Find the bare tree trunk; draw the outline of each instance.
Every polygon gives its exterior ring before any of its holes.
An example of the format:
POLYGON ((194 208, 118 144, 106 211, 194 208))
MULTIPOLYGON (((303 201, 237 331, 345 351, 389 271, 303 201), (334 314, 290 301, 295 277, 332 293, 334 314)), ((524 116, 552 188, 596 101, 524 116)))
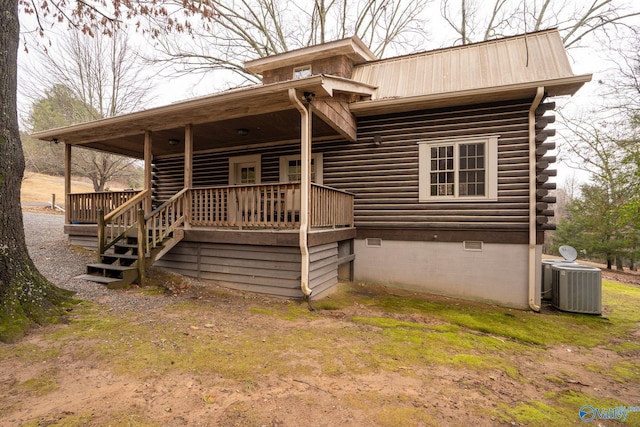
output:
POLYGON ((37 270, 27 251, 20 201, 20 191, 24 168, 24 157, 19 136, 17 113, 17 51, 19 43, 18 0, 0 0, 0 67, 3 71, 0 75, 0 341, 10 341, 20 337, 33 322, 42 323, 49 321, 59 313, 57 306, 68 297, 69 293, 53 286, 37 270))

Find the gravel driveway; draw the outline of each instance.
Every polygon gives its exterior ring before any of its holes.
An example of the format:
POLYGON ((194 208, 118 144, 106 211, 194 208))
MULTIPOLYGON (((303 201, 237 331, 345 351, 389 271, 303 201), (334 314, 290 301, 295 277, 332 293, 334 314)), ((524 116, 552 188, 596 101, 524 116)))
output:
POLYGON ((176 299, 167 297, 151 296, 125 290, 110 290, 104 285, 74 278, 85 272, 87 264, 95 261, 95 252, 72 248, 63 232, 64 222, 64 216, 60 215, 23 212, 26 242, 32 259, 41 273, 57 286, 76 292, 75 297, 81 299, 109 305, 115 310, 139 310, 145 308, 154 308, 172 303, 176 299))

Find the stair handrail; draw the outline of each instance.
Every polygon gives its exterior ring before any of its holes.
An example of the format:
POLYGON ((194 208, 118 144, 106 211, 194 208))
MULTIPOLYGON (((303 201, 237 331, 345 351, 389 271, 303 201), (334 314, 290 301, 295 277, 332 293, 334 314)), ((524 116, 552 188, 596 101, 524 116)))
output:
POLYGON ((185 204, 186 196, 190 188, 184 188, 147 215, 145 217, 145 232, 148 236, 145 253, 150 253, 150 251, 160 245, 165 238, 179 227, 184 225, 186 220, 186 208, 185 204))
POLYGON ((150 190, 144 190, 105 216, 102 209, 98 210, 98 260, 100 261, 105 252, 128 234, 137 224, 137 211, 144 206, 146 200, 150 195, 150 190), (109 234, 107 231, 107 225, 111 225, 109 234))

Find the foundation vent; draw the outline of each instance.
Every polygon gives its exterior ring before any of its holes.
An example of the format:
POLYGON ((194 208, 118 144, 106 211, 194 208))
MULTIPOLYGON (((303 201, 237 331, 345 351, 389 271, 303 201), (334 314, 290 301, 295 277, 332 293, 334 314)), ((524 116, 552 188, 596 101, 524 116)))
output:
POLYGON ((469 251, 482 251, 483 249, 483 242, 481 241, 464 241, 463 244, 464 250, 469 251))
POLYGON ((366 241, 366 247, 381 247, 382 245, 382 239, 380 238, 367 238, 366 241))

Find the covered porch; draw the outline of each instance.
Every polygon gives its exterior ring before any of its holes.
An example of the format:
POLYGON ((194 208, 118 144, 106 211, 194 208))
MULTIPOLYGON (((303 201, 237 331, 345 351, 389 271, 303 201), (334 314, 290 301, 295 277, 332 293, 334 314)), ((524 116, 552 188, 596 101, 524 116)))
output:
POLYGON ((210 279, 236 288, 285 296, 308 297, 330 291, 339 276, 349 278, 353 259, 354 217, 354 195, 325 185, 315 176, 322 163, 314 160, 313 141, 342 139, 347 143, 356 139, 356 120, 347 107, 350 101, 369 98, 375 88, 340 77, 320 75, 306 78, 235 90, 163 107, 36 134, 36 138, 65 142, 66 231, 72 243, 96 248, 101 259, 123 243, 123 237, 137 232, 142 242, 137 250, 138 282, 144 281, 144 266, 152 263, 189 275, 210 279), (144 163, 144 188, 139 191, 92 193, 72 193, 71 188, 72 149, 77 146, 139 158, 144 163), (285 168, 295 169, 295 174, 274 170, 274 158, 263 159, 286 146, 285 168))

